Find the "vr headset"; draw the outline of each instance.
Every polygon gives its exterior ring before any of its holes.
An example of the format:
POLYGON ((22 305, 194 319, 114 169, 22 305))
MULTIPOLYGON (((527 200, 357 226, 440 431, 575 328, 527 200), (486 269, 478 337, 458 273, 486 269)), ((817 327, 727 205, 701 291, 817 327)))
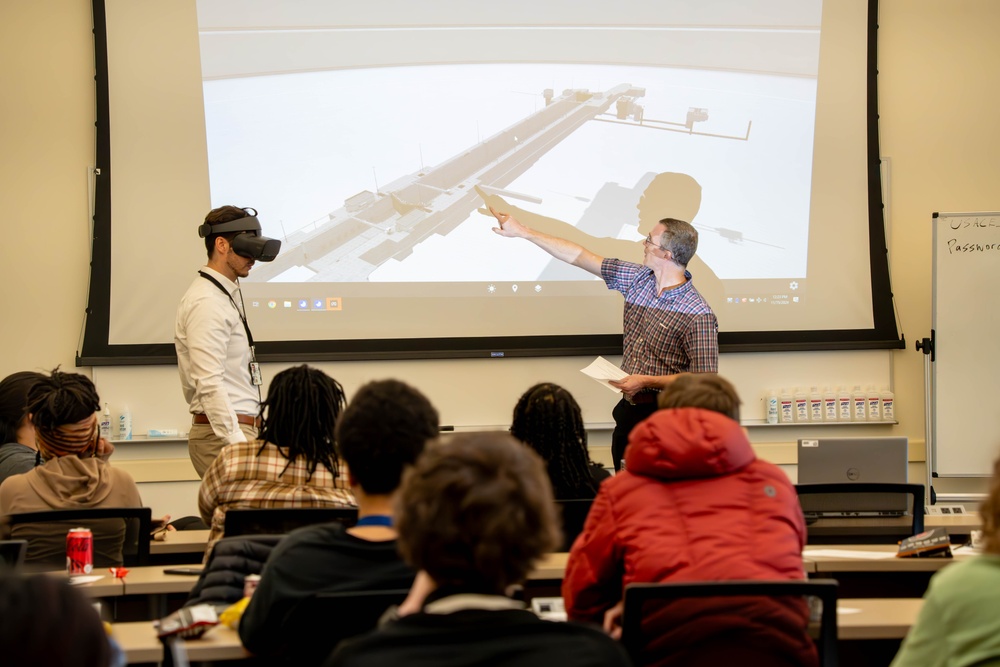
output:
POLYGON ((214 235, 236 232, 244 232, 236 235, 230 242, 235 253, 245 258, 265 262, 273 261, 278 254, 281 246, 281 240, 260 236, 261 226, 256 216, 249 216, 243 218, 215 225, 203 224, 198 227, 199 237, 204 238, 214 235), (255 236, 246 232, 256 232, 255 236))

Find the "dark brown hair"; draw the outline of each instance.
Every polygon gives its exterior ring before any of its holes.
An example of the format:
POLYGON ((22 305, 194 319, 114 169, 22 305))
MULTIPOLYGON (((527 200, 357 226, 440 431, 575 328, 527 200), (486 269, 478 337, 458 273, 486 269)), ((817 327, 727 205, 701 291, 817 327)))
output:
POLYGON ((3 664, 16 665, 44 665, 48 667, 68 667, 76 665, 106 667, 112 663, 112 649, 100 618, 81 591, 71 586, 66 578, 51 577, 46 575, 22 576, 9 572, 0 572, 0 653, 3 657, 3 664))
POLYGON ((17 431, 23 424, 28 414, 27 404, 29 390, 37 381, 46 378, 43 374, 34 372, 25 371, 13 373, 0 381, 0 444, 12 443, 16 441, 17 431))
MULTIPOLYGON (((236 220, 247 217, 255 216, 258 213, 253 208, 244 208, 231 205, 227 205, 210 210, 203 223, 211 225, 219 224, 236 220)), ((220 236, 230 241, 241 232, 231 232, 222 234, 212 234, 204 238, 208 258, 211 260, 214 251, 215 241, 220 236)))
POLYGON ((740 418, 740 399, 733 385, 720 375, 713 373, 687 373, 679 376, 661 391, 658 401, 659 408, 697 407, 718 412, 738 422, 740 418))
POLYGON ((509 585, 523 582, 541 556, 555 548, 561 541, 551 488, 540 457, 508 434, 499 432, 481 432, 456 435, 429 445, 415 466, 406 472, 396 508, 400 551, 406 561, 416 568, 425 570, 439 586, 457 588, 470 592, 502 594, 509 585))

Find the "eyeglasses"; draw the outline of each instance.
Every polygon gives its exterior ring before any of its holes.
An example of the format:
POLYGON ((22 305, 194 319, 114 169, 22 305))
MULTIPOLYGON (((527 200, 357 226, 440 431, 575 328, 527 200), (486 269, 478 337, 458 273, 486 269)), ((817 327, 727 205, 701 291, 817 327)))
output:
POLYGON ((657 249, 661 249, 659 243, 653 240, 650 233, 643 241, 644 244, 651 246, 657 249))

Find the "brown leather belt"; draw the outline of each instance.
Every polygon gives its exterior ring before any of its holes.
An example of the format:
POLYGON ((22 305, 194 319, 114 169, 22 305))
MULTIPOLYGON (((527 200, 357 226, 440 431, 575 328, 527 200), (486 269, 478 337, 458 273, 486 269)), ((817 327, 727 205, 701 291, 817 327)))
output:
MULTIPOLYGON (((237 414, 237 421, 241 424, 253 426, 260 429, 260 426, 258 418, 251 415, 237 414)), ((194 413, 192 423, 206 425, 210 424, 210 421, 206 414, 202 413, 194 413)))

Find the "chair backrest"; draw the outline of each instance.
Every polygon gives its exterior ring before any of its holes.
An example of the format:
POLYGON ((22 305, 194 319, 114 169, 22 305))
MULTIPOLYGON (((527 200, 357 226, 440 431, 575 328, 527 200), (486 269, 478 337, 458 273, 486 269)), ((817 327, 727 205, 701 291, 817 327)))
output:
POLYGON ((588 514, 594 499, 574 499, 572 500, 557 500, 556 504, 561 513, 564 539, 562 551, 569 551, 576 538, 582 531, 588 514))
POLYGON ((0 540, 0 569, 7 569, 15 571, 20 570, 23 564, 27 548, 27 540, 0 540))
POLYGON ((293 507, 291 508, 248 508, 230 509, 225 512, 224 534, 228 537, 243 535, 264 534, 280 535, 302 527, 322 523, 339 522, 352 527, 357 521, 357 508, 305 508, 293 507))
MULTIPOLYGON (((147 507, 104 507, 98 508, 55 510, 10 514, 0 517, 0 523, 12 531, 18 526, 60 523, 71 527, 87 527, 94 531, 95 542, 103 536, 114 537, 113 533, 120 529, 115 519, 123 520, 122 564, 126 566, 140 566, 148 564, 149 556, 151 521, 151 509, 147 507)), ((26 562, 33 563, 31 539, 29 541, 26 562)), ((65 564, 64 552, 58 562, 53 558, 52 565, 65 564)), ((100 567, 100 563, 96 562, 96 548, 95 550, 95 566, 100 567)))
MULTIPOLYGON (((820 667, 836 667, 838 663, 837 632, 837 580, 809 580, 680 582, 676 583, 630 584, 625 588, 622 624, 622 642, 637 667, 650 663, 647 648, 652 637, 644 627, 643 621, 651 616, 651 605, 664 604, 684 599, 689 601, 695 598, 766 598, 791 602, 801 602, 810 615, 809 632, 816 644, 820 667), (820 600, 821 606, 817 608, 807 597, 820 600)), ((681 630, 691 637, 698 633, 694 625, 702 622, 712 628, 713 617, 698 614, 686 620, 681 630)), ((732 642, 722 642, 730 660, 739 659, 732 654, 740 649, 741 642, 735 638, 732 642)), ((733 611, 724 603, 719 608, 723 614, 733 611)), ((694 611, 689 607, 685 607, 685 613, 694 611)))
POLYGON ((807 518, 808 544, 896 543, 905 538, 924 531, 925 490, 922 484, 846 482, 845 483, 799 484, 795 487, 807 518))
POLYGON ((298 666, 321 665, 342 640, 357 636, 375 629, 379 619, 390 606, 401 604, 409 593, 408 589, 393 589, 321 593, 301 600, 291 609, 282 622, 282 633, 286 640, 285 664, 298 666))

